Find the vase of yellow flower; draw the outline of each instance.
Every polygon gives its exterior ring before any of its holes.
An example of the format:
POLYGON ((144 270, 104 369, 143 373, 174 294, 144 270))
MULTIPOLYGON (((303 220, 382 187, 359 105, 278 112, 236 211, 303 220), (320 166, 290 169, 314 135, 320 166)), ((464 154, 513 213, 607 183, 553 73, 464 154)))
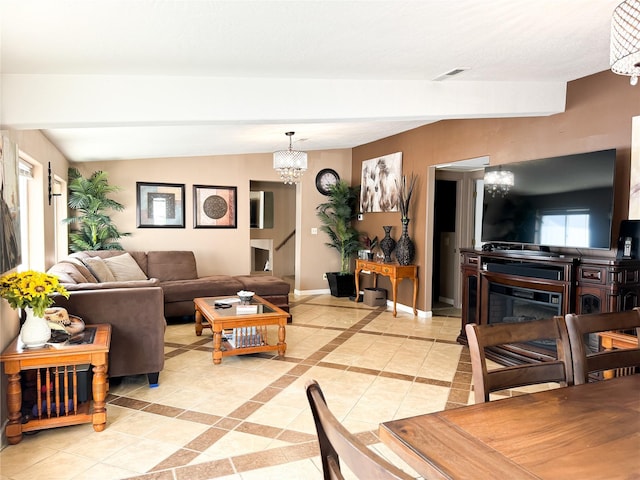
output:
POLYGON ((64 286, 60 285, 56 276, 30 270, 24 272, 7 274, 0 279, 0 296, 6 299, 12 308, 21 309, 25 312, 26 318, 20 332, 20 339, 26 348, 36 348, 44 346, 50 337, 51 331, 47 322, 44 318, 45 309, 52 305, 54 301, 50 296, 56 293, 60 294, 68 298, 69 295, 64 286))

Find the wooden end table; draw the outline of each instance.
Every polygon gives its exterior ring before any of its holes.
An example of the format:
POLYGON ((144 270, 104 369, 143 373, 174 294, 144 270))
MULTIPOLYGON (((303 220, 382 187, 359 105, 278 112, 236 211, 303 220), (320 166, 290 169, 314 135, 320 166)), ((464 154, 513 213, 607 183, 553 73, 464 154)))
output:
POLYGON ((357 259, 355 270, 356 297, 355 301, 358 302, 359 282, 359 273, 364 270, 369 271, 374 275, 373 282, 373 287, 376 288, 377 284, 377 276, 381 275, 389 277, 392 285, 393 311, 393 317, 397 316, 396 302, 397 294, 397 287, 398 281, 404 278, 410 278, 413 282, 413 314, 417 315, 416 305, 418 288, 417 265, 408 265, 404 266, 399 264, 383 263, 367 260, 357 259))
POLYGON ((258 296, 254 295, 251 305, 255 305, 256 313, 239 313, 237 309, 239 303, 232 303, 230 308, 215 308, 215 302, 234 297, 207 297, 194 299, 195 309, 196 334, 200 336, 203 328, 211 328, 213 332, 213 364, 220 364, 223 356, 239 355, 277 350, 279 356, 284 357, 286 349, 285 337, 286 335, 285 328, 290 315, 271 303, 258 296), (238 341, 235 346, 225 341, 223 350, 223 330, 231 330, 244 329, 251 329, 249 341, 242 345, 238 341), (274 345, 268 345, 266 337, 266 328, 270 325, 278 325, 278 343, 274 345))
POLYGON ((107 417, 106 406, 108 357, 111 335, 111 326, 107 324, 88 325, 86 329, 96 329, 92 343, 80 344, 67 344, 57 347, 47 346, 36 349, 23 349, 18 337, 8 346, 0 356, 0 362, 5 364, 4 370, 8 378, 7 394, 8 422, 5 431, 9 444, 18 444, 22 439, 22 433, 56 427, 88 423, 93 423, 94 431, 99 432, 105 430, 107 417), (37 370, 37 416, 22 424, 22 394, 20 371, 37 370), (77 373, 75 367, 84 364, 93 365, 92 400, 79 404, 77 393, 77 373), (40 369, 47 369, 47 373, 41 378, 40 369), (64 401, 56 401, 61 395, 64 401), (74 408, 67 408, 71 403, 74 408), (72 390, 71 396, 68 389, 72 390))

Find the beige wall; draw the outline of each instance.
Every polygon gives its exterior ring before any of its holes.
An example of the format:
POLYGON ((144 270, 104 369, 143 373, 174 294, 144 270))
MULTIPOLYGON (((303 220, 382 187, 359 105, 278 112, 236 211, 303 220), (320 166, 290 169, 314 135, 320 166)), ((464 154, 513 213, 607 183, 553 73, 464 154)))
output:
MULTIPOLYGON (((567 154, 613 148, 617 148, 615 210, 613 223, 615 239, 621 220, 628 217, 632 118, 640 113, 640 90, 629 85, 628 78, 607 71, 568 83, 566 112, 546 117, 524 118, 450 120, 428 125, 362 146, 353 149, 353 176, 359 178, 362 161, 399 151, 403 153, 403 170, 405 174, 415 172, 419 178, 411 213, 410 234, 416 243, 417 253, 415 261, 419 266, 420 283, 418 309, 431 310, 431 278, 427 266, 430 262, 430 240, 427 236, 427 170, 429 166, 484 156, 489 156, 492 165, 567 154)), ((358 228, 378 236, 383 234, 382 225, 395 225, 396 240, 400 230, 400 213, 368 213, 358 228)), ((405 281, 399 286, 399 302, 411 305, 411 284, 405 281)), ((382 279, 381 286, 385 286, 386 279, 382 279)))
MULTIPOLYGON (((106 162, 86 162, 76 165, 85 176, 97 170, 107 171, 110 184, 120 186, 123 190, 113 195, 114 199, 125 205, 124 212, 114 212, 112 218, 120 231, 133 233, 130 237, 123 238, 122 243, 127 250, 191 250, 195 252, 199 275, 220 274, 249 274, 251 266, 249 245, 251 234, 249 226, 249 196, 250 180, 279 182, 278 174, 272 169, 272 154, 237 155, 129 160, 106 162), (136 228, 136 181, 185 184, 185 229, 136 228), (209 185, 234 186, 238 187, 238 229, 193 229, 193 196, 192 189, 194 184, 209 185)), ((321 275, 330 267, 335 269, 339 259, 323 245, 325 240, 322 235, 310 235, 311 228, 318 226, 314 207, 324 199, 315 189, 315 174, 323 168, 334 168, 345 180, 350 181, 351 149, 309 152, 308 170, 296 190, 295 220, 297 253, 296 263, 297 289, 306 291, 328 288, 321 275)), ((274 239, 274 245, 280 242, 274 239)))

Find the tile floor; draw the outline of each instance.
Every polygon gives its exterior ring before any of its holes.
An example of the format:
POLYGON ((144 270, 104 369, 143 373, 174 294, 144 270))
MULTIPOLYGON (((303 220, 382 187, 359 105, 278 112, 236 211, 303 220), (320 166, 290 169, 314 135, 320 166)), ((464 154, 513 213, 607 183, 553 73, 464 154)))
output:
POLYGON ((467 349, 454 341, 460 330, 460 318, 443 316, 420 318, 399 311, 396 319, 386 307, 375 308, 326 295, 292 297, 293 323, 287 327, 287 351, 284 360, 270 354, 225 357, 219 366, 212 363, 211 331, 206 330, 200 338, 195 335, 193 323, 171 323, 167 329, 165 346, 166 360, 158 388, 149 389, 144 376, 127 378, 119 385, 111 387, 108 399, 108 421, 106 431, 96 434, 90 425, 59 428, 24 436, 22 443, 4 448, 0 453, 0 479, 124 479, 193 480, 322 479, 313 421, 304 391, 304 383, 313 377, 321 384, 331 410, 353 432, 357 432, 371 448, 416 476, 406 465, 377 440, 377 427, 382 421, 461 406, 471 402, 471 367, 467 349))

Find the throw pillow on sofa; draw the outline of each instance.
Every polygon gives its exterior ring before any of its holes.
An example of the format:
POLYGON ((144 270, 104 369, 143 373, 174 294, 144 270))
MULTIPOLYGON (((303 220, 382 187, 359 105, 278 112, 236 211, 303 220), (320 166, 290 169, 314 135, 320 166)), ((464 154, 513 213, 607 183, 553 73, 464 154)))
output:
POLYGON ((146 280, 148 279, 137 263, 129 253, 125 253, 122 255, 104 258, 103 260, 106 265, 114 276, 116 281, 123 281, 146 280))
POLYGON ((83 262, 93 275, 100 282, 113 282, 117 280, 111 271, 102 258, 98 257, 92 257, 90 258, 86 258, 82 260, 83 262))

